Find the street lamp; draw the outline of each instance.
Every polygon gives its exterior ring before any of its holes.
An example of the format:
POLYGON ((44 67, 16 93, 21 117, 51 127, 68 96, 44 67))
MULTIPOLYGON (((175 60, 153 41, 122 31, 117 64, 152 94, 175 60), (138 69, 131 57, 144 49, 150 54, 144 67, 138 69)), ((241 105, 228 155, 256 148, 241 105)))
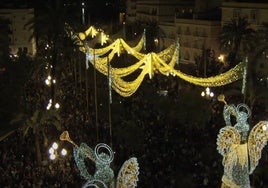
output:
POLYGON ((63 157, 67 155, 67 150, 64 148, 61 149, 60 152, 58 152, 59 146, 57 142, 54 142, 51 146, 48 151, 49 155, 49 159, 51 160, 55 160, 59 155, 63 156, 63 157))
POLYGON ((222 54, 220 54, 218 58, 218 59, 220 62, 224 62, 224 55, 222 54))
POLYGON ((155 38, 154 41, 157 52, 159 49, 159 42, 158 38, 155 38))
MULTIPOLYGON (((46 108, 48 110, 50 110, 52 106, 52 101, 53 103, 52 99, 49 99, 49 101, 46 108)), ((59 103, 55 103, 54 107, 56 108, 54 109, 59 109, 60 108, 60 104, 59 103)))
POLYGON ((83 0, 81 3, 81 11, 82 21, 82 25, 85 25, 85 3, 83 0))
POLYGON ((211 91, 209 87, 208 87, 205 89, 206 90, 201 92, 201 96, 206 98, 210 98, 214 97, 214 93, 211 91))

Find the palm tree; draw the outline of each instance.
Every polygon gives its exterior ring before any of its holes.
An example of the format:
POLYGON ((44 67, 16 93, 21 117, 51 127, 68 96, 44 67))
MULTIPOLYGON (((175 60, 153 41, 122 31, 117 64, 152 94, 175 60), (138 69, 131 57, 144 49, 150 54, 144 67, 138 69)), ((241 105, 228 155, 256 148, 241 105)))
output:
MULTIPOLYGON (((260 103, 265 106, 265 97, 268 94, 265 92, 267 89, 260 85, 257 79, 258 74, 256 69, 258 61, 258 58, 267 47, 268 31, 268 25, 265 23, 261 29, 256 31, 250 27, 250 24, 246 18, 240 18, 233 19, 223 27, 222 32, 220 36, 220 43, 221 47, 229 52, 229 61, 232 66, 243 60, 243 61, 248 57, 246 80, 246 86, 245 90, 243 94, 244 102, 249 104, 252 112, 255 113, 254 108, 255 110, 256 105, 260 103)), ((253 123, 255 119, 248 120, 253 123)), ((250 117, 253 118, 253 116, 250 117)))
MULTIPOLYGON (((71 40, 65 33, 65 24, 69 19, 70 14, 63 5, 62 0, 51 1, 50 6, 47 6, 46 9, 38 12, 37 17, 24 26, 34 30, 34 36, 38 38, 38 46, 37 55, 31 67, 34 71, 27 70, 28 75, 26 80, 28 80, 27 84, 23 83, 24 89, 24 93, 18 98, 22 99, 20 102, 20 107, 23 106, 23 108, 16 108, 17 114, 9 124, 15 130, 22 127, 25 134, 32 134, 35 139, 35 143, 38 163, 42 161, 40 142, 44 141, 45 145, 49 134, 46 134, 53 129, 60 129, 60 112, 54 109, 46 110, 45 106, 49 98, 46 90, 43 84, 46 74, 45 67, 48 61, 53 67, 51 71, 53 77, 55 78, 56 74, 60 72, 61 76, 58 79, 65 79, 69 74, 67 71, 68 61, 71 53, 69 52, 76 53, 72 50, 73 46, 71 40), (44 50, 45 44, 49 44, 51 48, 48 50, 44 50), (31 93, 27 93, 28 86, 31 93), (49 57, 52 56, 52 59, 45 57, 49 57)), ((51 91, 51 96, 55 96, 55 90, 54 85, 51 91)), ((59 83, 57 86, 62 87, 59 83)))
POLYGON ((18 114, 16 118, 11 121, 11 125, 16 125, 20 126, 23 125, 24 132, 24 136, 25 135, 31 130, 33 134, 35 142, 35 144, 37 159, 38 164, 40 164, 42 160, 40 141, 43 140, 46 147, 48 139, 47 136, 47 131, 55 126, 57 130, 61 130, 60 117, 56 110, 52 110, 36 109, 32 114, 26 111, 27 112, 22 112, 18 114))
POLYGON ((74 12, 76 11, 71 10, 70 7, 65 6, 63 0, 54 0, 56 1, 51 0, 53 1, 48 1, 45 5, 41 6, 45 8, 41 8, 37 9, 35 17, 28 22, 25 26, 29 29, 33 30, 34 32, 32 37, 37 37, 38 41, 40 40, 38 39, 46 39, 48 43, 53 43, 55 46, 55 42, 58 42, 62 40, 66 34, 65 33, 65 24, 67 23, 71 25, 72 25, 79 22, 77 13, 74 12))
POLYGON ((166 36, 165 32, 160 28, 157 22, 151 21, 153 22, 150 22, 146 23, 145 30, 146 28, 146 41, 147 45, 146 49, 149 51, 159 51, 160 46, 160 42, 161 42, 163 47, 165 46, 164 41, 164 39, 166 36))
MULTIPOLYGON (((44 9, 39 9, 35 18, 29 21, 25 26, 29 29, 34 31, 33 36, 37 37, 37 42, 43 41, 46 44, 51 47, 50 53, 51 59, 50 58, 51 70, 51 76, 54 80, 56 76, 56 70, 60 60, 60 54, 66 54, 66 40, 71 40, 67 35, 65 31, 65 24, 68 23, 71 25, 74 23, 79 23, 79 19, 77 15, 76 11, 70 10, 69 7, 65 6, 63 0, 59 0, 53 1, 53 0, 48 2, 44 9)), ((54 103, 55 93, 55 87, 53 83, 51 86, 51 97, 54 103)), ((37 45, 44 48, 43 43, 37 45)))
POLYGON ((267 84, 264 84, 260 82, 261 78, 265 80, 268 75, 268 72, 263 68, 257 70, 257 66, 263 65, 263 67, 265 62, 264 62, 263 58, 259 58, 264 56, 265 55, 266 57, 266 52, 268 48, 267 39, 268 41, 268 23, 263 23, 261 27, 257 30, 257 36, 255 40, 257 44, 253 52, 254 53, 251 53, 249 57, 248 70, 248 94, 249 94, 248 98, 249 104, 250 102, 251 109, 253 112, 253 107, 258 103, 265 108, 267 108, 268 103, 267 96, 268 93, 267 88, 267 84))
POLYGON ((250 23, 248 22, 247 18, 243 17, 239 17, 236 19, 232 19, 231 22, 223 26, 222 31, 220 35, 220 46, 229 53, 229 60, 231 65, 233 65, 240 61, 243 55, 253 49, 256 39, 255 41, 256 34, 255 30, 250 27, 250 23))
POLYGON ((20 57, 15 60, 6 59, 3 64, 0 63, 3 67, 4 71, 0 73, 0 104, 1 102, 0 111, 1 116, 0 119, 2 125, 0 128, 0 137, 1 135, 0 141, 9 135, 15 130, 19 128, 17 125, 11 125, 10 122, 20 111, 22 106, 24 109, 24 104, 25 104, 23 100, 21 100, 25 94, 25 85, 30 78, 34 69, 36 64, 35 64, 29 59, 27 57, 22 59, 20 57))

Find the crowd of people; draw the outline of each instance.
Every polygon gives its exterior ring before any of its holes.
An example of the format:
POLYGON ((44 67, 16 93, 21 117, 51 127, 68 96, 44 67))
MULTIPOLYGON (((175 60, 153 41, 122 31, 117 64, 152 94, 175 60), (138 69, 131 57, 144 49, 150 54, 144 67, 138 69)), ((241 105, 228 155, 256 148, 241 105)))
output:
MULTIPOLYGON (((49 144, 41 144, 42 161, 39 163, 36 156, 36 152, 34 132, 30 131, 24 136, 24 128, 19 128, 8 137, 0 142, 0 188, 22 187, 81 187, 87 181, 81 177, 72 154, 72 145, 58 140, 62 131, 67 130, 75 143, 79 145, 83 142, 94 148, 100 142, 109 144, 115 153, 115 157, 112 166, 116 175, 123 163, 131 157, 137 157, 140 169, 138 187, 164 187, 168 188, 185 187, 201 188, 206 187, 219 187, 223 171, 222 160, 216 149, 216 138, 219 130, 223 125, 222 104, 214 100, 196 99, 196 105, 202 104, 197 101, 203 101, 203 106, 188 105, 197 95, 189 99, 185 96, 198 90, 198 88, 193 86, 184 87, 181 82, 171 77, 164 79, 156 75, 154 80, 147 80, 132 97, 126 98, 113 94, 113 101, 111 105, 111 119, 108 118, 108 96, 98 98, 98 110, 94 105, 95 101, 92 92, 88 94, 89 105, 86 109, 86 93, 85 88, 78 85, 75 89, 65 86, 61 88, 68 88, 61 92, 66 94, 60 98, 62 102, 60 112, 62 119, 62 129, 49 132, 47 136, 49 144), (64 157, 59 156, 54 160, 49 160, 48 149, 50 144, 55 141, 67 148, 68 154, 64 157), (167 90, 167 95, 159 95, 159 90, 167 90), (207 108, 209 113, 203 112, 203 108, 207 108), (98 112, 97 123, 96 125, 96 108, 98 112)), ((256 169, 256 174, 251 177, 254 181, 254 187, 265 187, 268 177, 262 168, 267 167, 267 151, 264 151, 264 156, 260 163, 261 168, 256 169)), ((99 90, 108 94, 107 87, 99 84, 99 90)), ((94 168, 89 168, 89 173, 94 175, 94 168)))

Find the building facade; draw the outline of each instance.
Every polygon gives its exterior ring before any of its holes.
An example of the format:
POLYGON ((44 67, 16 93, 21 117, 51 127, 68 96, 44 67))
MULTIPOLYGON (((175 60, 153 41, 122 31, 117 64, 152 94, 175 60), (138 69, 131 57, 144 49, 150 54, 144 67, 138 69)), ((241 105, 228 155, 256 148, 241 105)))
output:
POLYGON ((126 3, 126 21, 132 23, 134 23, 136 20, 136 0, 127 0, 126 3))
POLYGON ((158 22, 156 23, 165 22, 174 22, 174 16, 176 11, 186 6, 193 6, 193 1, 184 1, 168 0, 164 1, 158 0, 149 0, 145 1, 137 1, 136 4, 136 20, 140 22, 158 22))
POLYGON ((25 26, 26 23, 34 18, 34 9, 0 9, 0 17, 4 19, 9 20, 10 24, 9 26, 11 33, 8 37, 9 37, 10 45, 10 53, 15 56, 19 53, 25 53, 30 56, 34 57, 36 53, 36 41, 34 37, 32 39, 31 36, 32 36, 34 31, 27 28, 25 26))
POLYGON ((257 3, 229 2, 223 2, 221 6, 221 12, 222 16, 221 23, 222 21, 222 26, 227 23, 231 21, 232 18, 245 17, 249 20, 248 21, 254 29, 258 29, 263 23, 268 22, 268 4, 266 3, 257 3))
MULTIPOLYGON (((233 19, 240 17, 246 17, 252 28, 256 30, 261 28, 262 27, 264 23, 268 23, 268 3, 257 3, 227 2, 223 2, 221 6, 221 15, 222 13, 221 25, 223 26, 228 23, 233 19)), ((263 51, 261 56, 254 62, 257 72, 258 76, 260 79, 264 79, 268 86, 268 50, 264 50, 266 51, 263 51)))
MULTIPOLYGON (((158 25, 160 30, 159 38, 155 40, 159 50, 163 49, 173 43, 178 39, 180 43, 180 58, 182 63, 195 63, 195 57, 202 55, 203 50, 212 49, 215 57, 224 57, 224 54, 221 54, 219 43, 219 35, 224 24, 229 23, 232 18, 243 17, 247 17, 247 18, 253 29, 259 29, 263 23, 268 22, 268 3, 256 3, 238 2, 219 0, 213 0, 175 1, 171 0, 167 1, 153 0, 128 0, 132 3, 129 5, 127 3, 127 11, 131 10, 132 11, 130 15, 132 21, 141 23, 156 22, 158 25), (132 6, 130 10, 128 6, 132 6)), ((264 51, 261 60, 264 63, 260 63, 259 69, 267 69, 268 52, 264 51)))
POLYGON ((177 18, 175 21, 175 29, 179 38, 180 44, 180 58, 182 63, 195 63, 195 59, 202 54, 204 50, 209 50, 213 51, 213 55, 215 56, 219 56, 220 54, 218 38, 221 28, 220 21, 201 20, 191 19, 187 19, 177 18))

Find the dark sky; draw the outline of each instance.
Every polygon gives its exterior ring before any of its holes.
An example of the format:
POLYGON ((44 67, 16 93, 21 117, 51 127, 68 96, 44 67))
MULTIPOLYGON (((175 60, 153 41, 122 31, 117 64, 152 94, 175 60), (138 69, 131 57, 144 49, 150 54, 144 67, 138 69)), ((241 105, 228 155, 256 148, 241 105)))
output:
POLYGON ((244 2, 257 3, 268 3, 268 0, 237 0, 237 2, 244 2))
POLYGON ((38 9, 41 9, 46 6, 45 4, 49 2, 54 3, 57 1, 61 1, 69 6, 75 11, 81 11, 81 6, 82 2, 85 2, 86 8, 86 13, 90 18, 93 22, 93 20, 107 21, 114 20, 118 19, 119 12, 124 11, 125 9, 124 4, 125 0, 0 0, 0 8, 30 8, 34 7, 38 9))
MULTIPOLYGON (((85 2, 87 6, 97 8, 97 10, 100 10, 100 8, 107 7, 112 7, 112 6, 117 8, 121 6, 119 5, 122 4, 125 0, 60 0, 62 1, 69 4, 81 4, 82 1, 84 1, 85 2)), ((58 1, 56 0, 0 0, 0 8, 9 7, 16 7, 28 5, 29 6, 43 6, 41 5, 50 1, 58 1)))

